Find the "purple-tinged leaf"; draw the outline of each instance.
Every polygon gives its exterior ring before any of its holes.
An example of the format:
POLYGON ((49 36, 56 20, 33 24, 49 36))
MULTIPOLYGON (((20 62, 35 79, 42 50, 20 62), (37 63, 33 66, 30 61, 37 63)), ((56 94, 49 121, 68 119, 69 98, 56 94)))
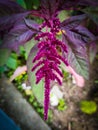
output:
POLYGON ((32 30, 39 31, 39 27, 37 23, 34 21, 30 19, 24 19, 25 23, 29 29, 30 28, 32 30))
POLYGON ((14 25, 13 29, 12 29, 8 32, 9 33, 5 35, 3 42, 1 46, 3 48, 7 48, 11 49, 15 51, 18 51, 18 49, 20 45, 24 45, 27 41, 31 40, 36 33, 38 33, 38 30, 32 30, 34 29, 31 30, 26 26, 24 22, 19 22, 21 23, 16 23, 18 24, 14 25))
POLYGON ((70 9, 76 9, 80 6, 86 6, 89 7, 87 6, 96 7, 98 6, 98 0, 73 0, 75 1, 71 0, 66 1, 64 0, 59 0, 59 9, 58 7, 59 10, 70 9))
POLYGON ((11 14, 22 13, 26 11, 19 5, 14 1, 10 0, 0 0, 0 17, 3 16, 7 16, 11 14))
POLYGON ((90 1, 88 0, 84 1, 86 0, 81 1, 83 0, 76 0, 72 1, 72 0, 67 1, 63 0, 40 0, 40 6, 39 10, 32 10, 32 13, 33 15, 41 17, 47 20, 52 19, 57 15, 58 15, 58 12, 65 9, 72 9, 70 10, 74 9, 78 9, 78 7, 82 5, 83 6, 88 6, 86 7, 90 6, 92 7, 93 6, 97 6, 98 4, 98 2, 96 0, 92 2, 91 0, 90 1))
POLYGON ((40 10, 42 17, 46 19, 50 19, 54 17, 54 15, 56 15, 58 9, 59 1, 57 0, 40 0, 41 2, 41 10, 40 10))
POLYGON ((86 48, 85 44, 75 44, 71 42, 67 42, 68 39, 67 39, 65 35, 63 35, 63 43, 64 41, 67 46, 68 52, 66 55, 64 52, 64 56, 66 60, 67 59, 69 64, 76 72, 77 73, 82 76, 86 79, 88 79, 89 75, 89 64, 87 52, 87 48, 86 48))
POLYGON ((79 0, 73 0, 75 1, 69 0, 65 2, 65 0, 59 0, 59 10, 69 9, 73 7, 76 7, 79 0))
POLYGON ((63 21, 60 26, 62 30, 63 27, 64 28, 69 30, 74 28, 80 25, 87 17, 85 14, 81 14, 83 15, 72 16, 69 18, 63 21))
POLYGON ((96 37, 86 28, 82 26, 77 26, 76 28, 69 30, 65 28, 66 35, 71 42, 75 44, 83 44, 90 43, 96 40, 96 37))
POLYGON ((32 14, 40 17, 44 17, 43 18, 48 20, 53 18, 57 15, 59 11, 66 9, 72 9, 70 10, 74 9, 78 9, 79 6, 84 6, 88 7, 89 6, 93 7, 96 6, 94 7, 98 6, 98 1, 94 0, 95 1, 89 0, 77 0, 71 1, 73 0, 64 1, 66 0, 40 0, 40 6, 39 10, 34 10, 33 9, 32 14))
POLYGON ((78 5, 85 6, 97 7, 98 5, 98 0, 79 0, 78 5))
POLYGON ((5 16, 0 18, 0 32, 3 31, 3 32, 8 30, 12 28, 14 25, 15 24, 20 21, 27 16, 30 12, 24 12, 26 13, 13 14, 9 16, 5 16))
POLYGON ((9 30, 13 28, 11 27, 15 26, 13 25, 20 21, 24 18, 29 14, 31 13, 31 11, 27 11, 25 10, 15 2, 10 0, 2 0, 4 1, 0 0, 0 38, 4 39, 3 38, 3 36, 4 36, 6 32, 7 34, 9 30))
MULTIPOLYGON (((44 83, 42 79, 38 84, 35 83, 36 79, 35 73, 37 72, 35 71, 32 72, 32 58, 33 60, 38 51, 38 45, 36 44, 31 50, 28 57, 27 62, 27 70, 29 77, 29 81, 32 87, 33 92, 39 103, 41 103, 43 106, 44 102, 44 83)), ((39 70, 39 67, 38 68, 39 70)))

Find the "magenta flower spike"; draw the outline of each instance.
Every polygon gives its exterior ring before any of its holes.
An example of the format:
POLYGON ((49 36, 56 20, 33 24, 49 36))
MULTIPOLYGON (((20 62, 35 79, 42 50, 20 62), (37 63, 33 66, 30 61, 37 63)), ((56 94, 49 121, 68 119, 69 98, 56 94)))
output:
MULTIPOLYGON (((50 85, 53 80, 56 80, 61 86, 62 82, 61 79, 57 76, 63 77, 63 75, 59 67, 61 61, 65 63, 68 67, 67 59, 66 61, 59 53, 57 49, 58 46, 61 50, 62 50, 67 53, 67 49, 66 45, 62 43, 63 42, 56 38, 57 33, 60 31, 60 23, 59 19, 55 17, 56 18, 51 19, 50 22, 47 23, 47 21, 43 23, 45 24, 40 25, 45 28, 46 28, 46 32, 42 32, 35 37, 35 41, 36 39, 38 42, 38 46, 39 50, 35 57, 34 56, 33 63, 35 63, 35 64, 32 69, 33 72, 37 67, 41 66, 38 71, 37 69, 36 76, 36 83, 39 83, 42 78, 43 78, 45 83, 44 88, 44 94, 45 92, 44 101, 44 118, 46 121, 48 114, 49 102, 50 90, 51 86, 50 85), (47 31, 47 29, 48 27, 50 31, 47 31)), ((42 31, 41 28, 40 31, 42 31)))

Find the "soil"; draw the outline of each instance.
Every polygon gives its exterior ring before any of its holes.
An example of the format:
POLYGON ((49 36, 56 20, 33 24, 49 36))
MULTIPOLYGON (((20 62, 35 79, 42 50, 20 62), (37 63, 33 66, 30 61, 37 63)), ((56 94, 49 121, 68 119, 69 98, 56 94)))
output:
POLYGON ((80 110, 79 104, 81 100, 86 100, 95 101, 97 105, 98 103, 98 84, 95 83, 95 80, 98 80, 98 58, 95 58, 95 59, 92 66, 90 67, 92 68, 90 73, 90 77, 89 81, 86 81, 85 87, 81 88, 75 85, 73 85, 71 81, 65 82, 64 82, 62 87, 60 87, 62 91, 64 94, 64 98, 67 103, 68 108, 67 109, 63 111, 59 111, 55 108, 52 108, 53 114, 53 119, 52 123, 54 130, 98 130, 98 109, 95 114, 88 115, 84 113, 80 110))

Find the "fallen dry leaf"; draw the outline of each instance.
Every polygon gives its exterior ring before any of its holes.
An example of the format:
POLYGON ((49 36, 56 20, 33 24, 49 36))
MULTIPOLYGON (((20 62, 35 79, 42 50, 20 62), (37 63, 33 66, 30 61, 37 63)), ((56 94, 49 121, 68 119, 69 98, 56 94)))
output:
POLYGON ((84 87, 85 83, 85 79, 74 71, 74 69, 70 66, 67 67, 69 73, 73 75, 75 79, 76 83, 76 85, 80 87, 84 87))
POLYGON ((20 66, 15 70, 13 75, 10 77, 10 81, 12 82, 16 77, 22 74, 27 71, 27 66, 25 65, 26 66, 21 66, 20 68, 20 66))

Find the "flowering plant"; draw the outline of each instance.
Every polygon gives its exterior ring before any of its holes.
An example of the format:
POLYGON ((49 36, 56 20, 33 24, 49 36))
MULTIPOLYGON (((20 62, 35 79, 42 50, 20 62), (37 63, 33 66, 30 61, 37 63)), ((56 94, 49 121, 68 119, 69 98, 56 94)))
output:
POLYGON ((14 51, 19 52, 19 46, 22 45, 28 44, 29 47, 29 41, 33 38, 36 42, 35 46, 32 42, 32 47, 28 56, 27 63, 27 68, 29 76, 29 79, 36 97, 37 97, 40 102, 43 102, 43 89, 44 91, 44 119, 46 120, 48 115, 49 101, 49 97, 50 93, 51 85, 53 81, 57 81, 60 86, 62 82, 61 78, 63 77, 63 75, 60 67, 62 62, 67 66, 71 66, 78 74, 82 76, 88 80, 89 74, 90 55, 95 55, 96 49, 96 45, 95 43, 97 39, 98 26, 98 15, 97 17, 98 10, 97 5, 98 7, 98 0, 75 0, 74 2, 71 0, 68 1, 64 0, 40 0, 40 5, 38 9, 34 10, 25 10, 19 5, 15 2, 10 0, 0 0, 0 38, 2 41, 1 48, 7 48, 14 51), (80 13, 79 15, 72 16, 61 22, 58 15, 63 9, 67 11, 74 10, 80 13), (32 18, 32 16, 41 18, 44 21, 40 24, 36 23, 32 18), (89 28, 90 22, 95 28, 89 28), (58 37, 58 33, 62 35, 62 39, 58 37))

